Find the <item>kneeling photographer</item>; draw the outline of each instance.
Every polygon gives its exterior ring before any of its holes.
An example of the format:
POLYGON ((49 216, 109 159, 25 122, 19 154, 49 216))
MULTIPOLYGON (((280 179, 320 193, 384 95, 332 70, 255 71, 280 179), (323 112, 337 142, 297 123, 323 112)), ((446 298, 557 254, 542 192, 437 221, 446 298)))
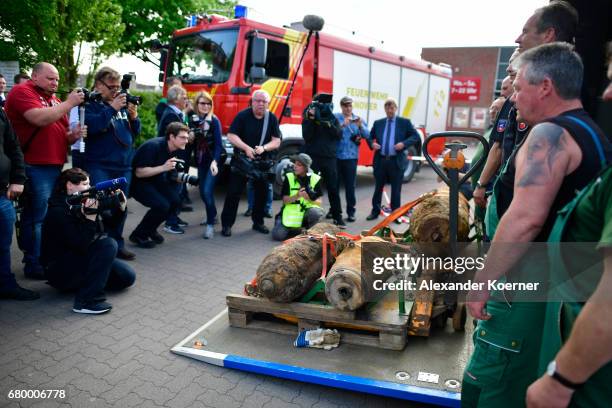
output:
POLYGON ((170 214, 176 213, 182 204, 176 184, 188 182, 193 185, 198 185, 198 178, 187 173, 188 168, 183 160, 176 158, 177 154, 184 150, 189 140, 189 128, 181 122, 172 122, 167 126, 165 139, 160 137, 148 140, 137 149, 132 164, 134 171, 134 176, 131 187, 132 197, 149 209, 141 221, 129 237, 130 241, 142 248, 151 248, 164 242, 163 236, 156 231, 159 226, 170 214))
POLYGON ((341 227, 346 227, 342 217, 342 211, 338 188, 338 178, 336 158, 338 141, 342 138, 342 130, 338 121, 333 113, 332 95, 319 93, 304 111, 302 125, 302 133, 305 144, 304 150, 312 159, 312 170, 321 175, 327 189, 330 206, 330 212, 335 224, 341 227))
POLYGON ((323 211, 321 207, 321 199, 322 193, 320 180, 320 176, 310 171, 310 167, 312 163, 312 159, 306 153, 301 153, 291 158, 294 162, 294 170, 287 173, 282 187, 283 205, 281 212, 277 217, 272 233, 273 240, 281 241, 286 240, 288 236, 299 234, 302 228, 309 228, 319 222, 323 215, 323 211))
POLYGON ((126 198, 122 191, 117 189, 116 182, 125 182, 125 178, 99 183, 94 188, 90 187, 88 173, 78 168, 72 168, 62 172, 50 197, 48 209, 42 228, 41 255, 41 263, 51 286, 63 291, 76 291, 73 309, 76 313, 99 314, 107 312, 113 307, 105 299, 104 289, 120 290, 132 285, 135 279, 135 272, 130 266, 116 258, 118 247, 117 242, 105 234, 102 219, 112 225, 112 220, 119 223, 126 208, 126 198))
POLYGON ((248 178, 253 180, 254 190, 254 202, 252 216, 253 230, 267 235, 270 231, 264 224, 264 209, 267 195, 269 180, 266 173, 269 173, 273 165, 272 158, 269 153, 276 150, 280 144, 280 132, 278 118, 267 109, 271 98, 265 90, 255 90, 252 95, 252 106, 238 113, 231 124, 227 137, 235 148, 231 164, 232 170, 229 180, 228 188, 221 217, 222 223, 222 235, 227 237, 231 236, 231 228, 235 221, 241 195, 248 178))

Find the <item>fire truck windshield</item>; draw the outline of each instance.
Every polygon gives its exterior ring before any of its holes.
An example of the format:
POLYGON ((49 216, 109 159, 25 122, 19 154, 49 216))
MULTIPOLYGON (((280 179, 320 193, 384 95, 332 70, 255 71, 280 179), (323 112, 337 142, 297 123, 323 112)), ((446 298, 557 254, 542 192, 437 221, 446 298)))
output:
POLYGON ((174 39, 171 46, 171 60, 169 64, 171 71, 167 74, 180 77, 185 84, 211 83, 222 83, 228 81, 235 54, 238 30, 219 30, 217 31, 207 31, 174 39))

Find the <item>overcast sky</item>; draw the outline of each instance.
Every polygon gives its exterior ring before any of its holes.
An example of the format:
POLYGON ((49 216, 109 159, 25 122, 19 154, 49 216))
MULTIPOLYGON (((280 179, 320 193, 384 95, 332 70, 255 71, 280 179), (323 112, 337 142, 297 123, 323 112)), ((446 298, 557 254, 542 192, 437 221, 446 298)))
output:
MULTIPOLYGON (((280 26, 301 20, 305 14, 315 14, 324 18, 325 24, 323 31, 412 58, 420 58, 421 47, 499 46, 512 46, 524 23, 536 8, 546 5, 549 0, 514 0, 510 1, 488 0, 357 0, 350 1, 323 0, 239 0, 240 4, 249 7, 248 18, 280 26)), ((135 71, 139 83, 157 84, 157 68, 133 58, 111 58, 110 65, 122 71, 135 71)))

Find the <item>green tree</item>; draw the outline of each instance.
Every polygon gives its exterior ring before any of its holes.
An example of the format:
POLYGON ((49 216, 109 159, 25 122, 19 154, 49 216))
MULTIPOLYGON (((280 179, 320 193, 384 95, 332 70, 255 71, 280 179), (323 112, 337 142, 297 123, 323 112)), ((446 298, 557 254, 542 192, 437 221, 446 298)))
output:
POLYGON ((187 17, 196 13, 215 13, 230 17, 237 1, 209 0, 119 0, 122 6, 122 20, 125 26, 120 43, 120 53, 133 55, 146 62, 158 63, 158 58, 150 53, 148 45, 151 40, 158 39, 163 43, 169 39, 174 30, 185 27, 187 17))
POLYGON ((81 49, 84 43, 90 43, 94 52, 94 59, 104 55, 112 55, 119 47, 118 42, 124 30, 124 25, 121 21, 121 7, 116 0, 28 0, 20 2, 12 1, 4 2, 0 9, 0 51, 4 56, 6 50, 17 56, 22 68, 29 68, 37 62, 42 61, 50 62, 58 68, 62 82, 68 87, 75 86, 78 75, 78 67, 81 62, 81 49))

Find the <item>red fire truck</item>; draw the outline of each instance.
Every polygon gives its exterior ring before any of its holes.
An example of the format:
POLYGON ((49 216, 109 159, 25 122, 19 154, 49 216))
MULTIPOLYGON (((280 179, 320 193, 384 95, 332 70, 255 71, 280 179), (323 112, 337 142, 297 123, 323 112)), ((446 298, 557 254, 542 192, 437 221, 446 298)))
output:
MULTIPOLYGON (((303 141, 301 135, 302 112, 316 93, 332 93, 335 107, 339 107, 339 100, 344 96, 353 97, 354 112, 371 125, 374 120, 384 117, 384 99, 392 97, 399 101, 398 114, 411 120, 424 139, 429 132, 445 131, 452 71, 449 66, 433 64, 422 60, 413 60, 323 33, 298 31, 293 29, 265 24, 246 18, 229 19, 218 15, 192 16, 187 28, 176 30, 168 45, 158 45, 161 54, 161 80, 168 76, 179 76, 190 95, 202 90, 208 91, 214 98, 215 113, 223 125, 223 133, 227 132, 235 115, 249 105, 250 96, 255 89, 265 89, 271 96, 270 109, 280 120, 283 137, 277 160, 281 163, 298 150, 303 141)), ((364 142, 360 147, 359 165, 372 165, 373 154, 364 142)), ((418 161, 412 161, 405 172, 405 181, 409 181, 418 167, 418 161)), ((430 154, 435 155, 442 150, 443 140, 436 145, 430 143, 430 154)), ((419 150, 412 149, 407 152, 409 156, 421 155, 419 150)), ((231 154, 233 148, 225 141, 226 150, 231 154)))

